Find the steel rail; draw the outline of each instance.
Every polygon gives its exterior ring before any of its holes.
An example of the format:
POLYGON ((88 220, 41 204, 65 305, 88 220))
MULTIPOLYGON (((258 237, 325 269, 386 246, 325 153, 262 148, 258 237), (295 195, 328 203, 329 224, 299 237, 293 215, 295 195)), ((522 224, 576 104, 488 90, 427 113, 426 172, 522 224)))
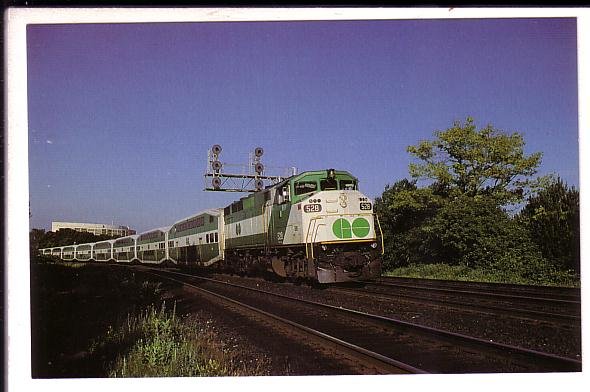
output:
POLYGON ((583 362, 573 359, 552 354, 538 351, 496 342, 461 334, 426 326, 388 317, 376 315, 342 307, 320 303, 303 299, 296 298, 281 294, 268 292, 263 290, 209 278, 177 272, 171 272, 169 273, 202 280, 209 281, 277 297, 286 299, 297 302, 309 304, 314 306, 321 307, 359 316, 399 326, 411 330, 415 330, 449 339, 453 339, 488 349, 493 349, 501 352, 521 355, 533 359, 549 361, 563 369, 569 371, 580 371, 583 362))
POLYGON ((517 295, 498 293, 483 291, 465 290, 461 289, 457 290, 448 288, 443 288, 420 286, 407 285, 403 284, 380 282, 362 281, 362 283, 378 286, 391 287, 422 291, 427 291, 451 294, 465 294, 475 296, 519 300, 533 301, 547 303, 580 305, 580 300, 570 300, 542 297, 517 295))
MULTIPOLYGON (((455 307, 467 308, 467 310, 478 311, 478 309, 482 309, 481 313, 486 313, 486 309, 495 314, 508 314, 514 317, 522 318, 539 317, 548 317, 546 318, 580 321, 581 317, 576 315, 548 312, 523 308, 507 307, 487 305, 434 298, 419 298, 408 294, 390 293, 386 293, 375 291, 364 291, 337 287, 328 289, 332 291, 368 297, 380 297, 384 299, 398 298, 409 299, 410 302, 419 303, 429 303, 445 305, 456 305, 455 307)), ((533 319, 538 320, 538 318, 533 319)))
POLYGON ((365 281, 365 283, 404 284, 422 287, 448 288, 450 289, 463 287, 477 291, 489 290, 495 293, 502 292, 508 294, 528 294, 533 296, 540 295, 547 295, 555 299, 572 299, 577 301, 580 297, 580 289, 572 287, 530 285, 510 283, 490 282, 464 281, 451 280, 427 278, 416 278, 388 276, 382 276, 376 281, 365 281))
MULTIPOLYGON (((176 272, 156 270, 156 272, 150 271, 142 271, 145 273, 167 279, 206 293, 215 297, 263 315, 301 330, 307 333, 331 342, 368 357, 408 373, 419 374, 426 374, 428 372, 397 360, 366 349, 322 332, 273 314, 236 300, 180 280, 165 275, 165 273, 180 275, 187 277, 211 280, 220 283, 227 283, 206 278, 198 277, 192 275, 176 272)), ((151 267, 146 269, 154 270, 151 267)))

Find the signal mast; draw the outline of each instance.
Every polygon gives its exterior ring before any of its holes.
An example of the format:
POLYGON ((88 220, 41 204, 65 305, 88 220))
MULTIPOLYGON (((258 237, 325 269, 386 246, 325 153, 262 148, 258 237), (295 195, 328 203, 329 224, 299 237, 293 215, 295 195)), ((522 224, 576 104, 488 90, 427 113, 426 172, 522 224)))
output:
POLYGON ((297 170, 295 167, 287 168, 273 168, 276 169, 282 169, 288 175, 268 175, 264 173, 266 169, 261 160, 264 151, 262 147, 257 147, 249 155, 249 160, 247 165, 233 164, 225 163, 220 160, 220 155, 223 148, 219 145, 215 143, 208 152, 207 167, 204 175, 205 181, 205 186, 204 190, 209 191, 242 192, 256 192, 265 188, 265 185, 274 185, 286 178, 296 174, 297 170), (227 170, 234 167, 232 171, 227 170))

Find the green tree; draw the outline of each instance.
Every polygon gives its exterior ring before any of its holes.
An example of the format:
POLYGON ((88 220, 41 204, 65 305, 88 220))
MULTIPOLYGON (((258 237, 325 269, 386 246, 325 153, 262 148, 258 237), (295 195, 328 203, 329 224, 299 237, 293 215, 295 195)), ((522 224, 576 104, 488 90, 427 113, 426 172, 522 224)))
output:
POLYGON ((424 230, 445 201, 442 197, 438 195, 430 188, 417 188, 415 180, 402 179, 391 185, 387 185, 381 197, 375 199, 375 211, 379 217, 383 231, 385 246, 384 265, 385 269, 417 263, 426 262, 430 259, 431 251, 426 246, 424 230))
POLYGON ((433 179, 436 188, 441 193, 449 195, 465 195, 471 197, 491 197, 500 205, 522 202, 525 192, 536 183, 529 178, 535 174, 541 161, 542 154, 538 152, 527 156, 524 152, 524 137, 518 133, 507 134, 489 125, 477 131, 473 118, 468 117, 465 123, 457 121, 448 130, 435 132, 436 140, 422 141, 418 145, 408 147, 407 151, 421 162, 411 163, 409 167, 411 176, 416 179, 433 179))
POLYGON ((46 232, 42 229, 33 228, 30 232, 30 246, 32 255, 36 253, 37 249, 57 247, 61 246, 77 244, 90 243, 116 238, 116 236, 100 235, 96 235, 86 232, 79 232, 72 229, 61 229, 55 232, 50 231, 46 232))
POLYGON ((447 203, 439 210, 429 226, 426 241, 430 243, 429 247, 432 251, 432 259, 451 265, 461 265, 480 268, 491 268, 503 262, 509 256, 517 255, 541 259, 541 254, 529 236, 528 232, 495 203, 494 199, 484 197, 476 198, 463 195, 455 198, 447 203))
POLYGON ((39 248, 44 248, 41 245, 43 241, 46 236, 45 230, 41 229, 37 229, 33 228, 30 232, 29 236, 30 248, 30 256, 33 257, 36 253, 39 248))
POLYGON ((528 203, 519 214, 518 218, 528 229, 533 239, 538 245, 545 257, 561 269, 571 269, 578 273, 580 272, 580 223, 579 192, 573 187, 568 187, 559 177, 536 194, 528 199, 528 203))

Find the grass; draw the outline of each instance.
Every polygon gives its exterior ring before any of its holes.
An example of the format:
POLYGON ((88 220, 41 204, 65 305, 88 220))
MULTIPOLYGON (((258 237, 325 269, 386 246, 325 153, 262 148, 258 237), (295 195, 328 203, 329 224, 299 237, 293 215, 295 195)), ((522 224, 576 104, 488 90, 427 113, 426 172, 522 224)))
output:
POLYGON ((212 332, 203 326, 202 322, 188 318, 177 318, 175 310, 167 311, 164 303, 159 310, 153 306, 137 315, 129 315, 125 324, 116 329, 110 329, 93 350, 98 351, 107 351, 130 345, 128 352, 118 357, 109 371, 109 377, 172 377, 263 375, 263 370, 258 368, 251 369, 235 360, 232 354, 225 350, 212 332))
POLYGON ((556 273, 551 276, 547 276, 542 282, 505 271, 472 268, 464 266, 454 266, 442 264, 416 264, 405 267, 399 267, 383 273, 384 276, 404 277, 434 279, 483 282, 500 283, 527 284, 572 287, 580 287, 580 282, 579 278, 572 274, 564 273, 556 273))
POLYGON ((163 299, 167 289, 162 284, 122 268, 116 269, 84 263, 44 263, 31 264, 31 296, 32 374, 35 378, 112 377, 207 376, 264 375, 263 364, 242 362, 235 348, 228 348, 215 332, 212 321, 201 314, 193 314, 182 317, 178 316, 174 306, 168 310, 163 299))

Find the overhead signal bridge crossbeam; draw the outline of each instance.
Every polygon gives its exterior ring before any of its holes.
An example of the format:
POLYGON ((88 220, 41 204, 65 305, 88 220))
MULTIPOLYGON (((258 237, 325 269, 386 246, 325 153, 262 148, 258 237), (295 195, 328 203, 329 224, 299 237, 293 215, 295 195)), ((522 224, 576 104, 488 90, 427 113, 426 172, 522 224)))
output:
MULTIPOLYGON (((221 145, 215 145, 208 151, 207 168, 204 175, 205 179, 205 191, 212 191, 239 192, 256 192, 264 189, 265 182, 275 185, 283 180, 286 176, 272 176, 264 174, 265 168, 261 161, 261 157, 264 151, 261 147, 257 147, 250 155, 248 165, 239 165, 223 163, 218 159, 222 150, 221 145), (241 174, 237 174, 240 170, 231 173, 226 171, 227 167, 238 166, 242 168, 241 174)), ((291 168, 293 176, 297 170, 295 168, 291 168)))
POLYGON ((218 187, 214 187, 210 186, 205 188, 206 191, 244 192, 255 192, 261 189, 255 189, 255 184, 257 180, 269 180, 273 185, 283 180, 283 177, 277 176, 256 175, 238 174, 212 173, 206 173, 204 178, 210 178, 211 180, 205 182, 208 184, 212 184, 215 178, 219 179, 218 187))

